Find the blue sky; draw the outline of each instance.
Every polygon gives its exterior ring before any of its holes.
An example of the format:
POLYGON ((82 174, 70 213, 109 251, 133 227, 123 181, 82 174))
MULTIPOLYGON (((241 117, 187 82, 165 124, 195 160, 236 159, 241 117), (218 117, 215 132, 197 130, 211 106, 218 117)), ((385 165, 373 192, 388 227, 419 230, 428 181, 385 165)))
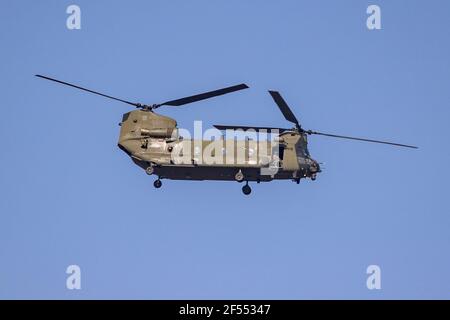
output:
POLYGON ((2 115, 1 119, 0 192, 0 298, 78 298, 215 299, 394 298, 450 298, 450 232, 448 127, 450 94, 449 1, 236 1, 78 1, 2 1, 0 7, 2 115), (284 126, 288 125, 265 90, 280 90, 306 129, 383 139, 418 145, 416 150, 311 136, 309 148, 314 158, 326 164, 317 181, 263 183, 254 186, 251 197, 244 197, 237 182, 164 181, 162 189, 153 189, 153 181, 116 147, 121 115, 131 109, 125 105, 32 77, 38 72, 131 100, 150 104, 243 82, 251 86, 249 90, 178 108, 160 108, 161 113, 176 118, 181 128, 192 128, 194 120, 203 120, 204 125, 225 124, 284 126), (374 263, 382 267, 382 290, 367 290, 366 267, 374 263), (66 267, 72 264, 81 266, 82 290, 66 290, 66 267), (66 6, 75 3, 81 7, 82 16, 81 30, 66 29, 66 6), (381 6, 382 30, 368 31, 366 8, 370 3, 381 6))

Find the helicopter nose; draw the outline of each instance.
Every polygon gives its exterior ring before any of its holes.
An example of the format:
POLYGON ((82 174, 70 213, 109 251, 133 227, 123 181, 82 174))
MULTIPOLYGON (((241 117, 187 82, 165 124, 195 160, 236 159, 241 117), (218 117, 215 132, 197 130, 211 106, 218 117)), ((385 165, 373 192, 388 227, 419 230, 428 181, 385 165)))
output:
POLYGON ((321 172, 320 166, 318 162, 317 161, 313 161, 313 162, 310 167, 310 171, 313 173, 321 172))

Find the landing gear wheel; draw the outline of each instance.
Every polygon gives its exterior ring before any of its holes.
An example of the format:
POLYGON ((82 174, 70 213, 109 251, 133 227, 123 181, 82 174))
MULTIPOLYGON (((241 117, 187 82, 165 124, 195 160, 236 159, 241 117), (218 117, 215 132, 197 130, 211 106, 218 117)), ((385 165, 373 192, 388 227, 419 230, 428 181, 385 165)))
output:
POLYGON ((145 169, 146 174, 148 175, 152 175, 154 172, 154 167, 151 165, 145 169))
POLYGON ((311 175, 311 180, 314 181, 315 181, 317 176, 316 175, 315 173, 311 175))
POLYGON ((235 176, 235 180, 238 182, 242 182, 244 179, 244 175, 240 169, 236 174, 235 176))
POLYGON ((245 195, 249 195, 251 192, 251 187, 247 184, 242 187, 242 191, 245 195))
POLYGON ((159 179, 158 179, 154 181, 154 187, 158 189, 159 188, 161 188, 162 184, 161 180, 159 179))

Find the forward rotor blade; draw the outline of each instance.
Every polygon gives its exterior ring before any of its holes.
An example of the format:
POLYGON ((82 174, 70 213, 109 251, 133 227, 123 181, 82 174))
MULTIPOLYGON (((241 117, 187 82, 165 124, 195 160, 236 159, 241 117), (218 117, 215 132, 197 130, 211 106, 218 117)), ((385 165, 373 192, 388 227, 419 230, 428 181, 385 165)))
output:
POLYGON ((275 102, 286 119, 287 120, 295 124, 299 128, 301 127, 298 120, 297 119, 291 110, 288 105, 282 97, 280 93, 276 91, 270 91, 269 89, 269 92, 275 102))
POLYGON ((219 130, 228 130, 226 129, 236 130, 241 129, 245 131, 250 130, 254 130, 258 132, 262 130, 271 131, 278 130, 280 134, 281 133, 291 130, 291 129, 280 128, 270 127, 266 127, 246 126, 239 126, 221 125, 215 125, 213 126, 219 130))
POLYGON ((409 145, 396 143, 392 142, 384 141, 369 139, 354 137, 338 135, 332 134, 324 133, 309 130, 304 132, 311 135, 319 135, 337 138, 347 139, 368 142, 383 144, 392 145, 396 146, 403 147, 418 149, 418 147, 416 146, 409 145))
POLYGON ((40 75, 39 76, 38 74, 34 76, 44 79, 52 81, 69 86, 85 91, 101 96, 118 101, 137 107, 141 107, 140 103, 135 103, 125 100, 114 97, 104 94, 85 88, 66 82, 51 78, 46 76, 40 75))
POLYGON ((172 106, 179 106, 203 100, 222 95, 241 90, 246 89, 249 87, 245 84, 240 84, 238 85, 232 86, 225 88, 212 91, 195 95, 182 98, 165 102, 161 104, 158 104, 157 107, 165 105, 172 106))

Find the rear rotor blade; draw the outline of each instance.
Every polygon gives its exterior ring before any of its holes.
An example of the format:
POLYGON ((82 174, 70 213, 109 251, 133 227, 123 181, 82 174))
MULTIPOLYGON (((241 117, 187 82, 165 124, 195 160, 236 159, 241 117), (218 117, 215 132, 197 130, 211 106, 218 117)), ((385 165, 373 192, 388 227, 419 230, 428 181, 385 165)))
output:
POLYGON ((276 91, 270 91, 269 89, 269 92, 275 102, 286 119, 287 120, 295 124, 299 128, 301 127, 298 120, 297 119, 291 110, 288 105, 282 97, 280 93, 276 91))
POLYGON ((279 132, 280 133, 291 130, 291 129, 280 128, 270 127, 266 127, 246 126, 239 126, 221 125, 215 125, 213 126, 219 130, 225 130, 229 129, 233 130, 237 130, 241 129, 245 131, 250 130, 254 130, 258 132, 262 130, 268 131, 273 131, 278 130, 279 132))
POLYGON ((249 87, 245 84, 241 84, 233 86, 199 94, 178 99, 165 102, 157 105, 156 107, 163 106, 163 105, 174 106, 179 106, 203 100, 222 95, 241 90, 246 89, 249 87))
POLYGON ((418 149, 418 147, 416 146, 409 145, 396 143, 392 142, 376 140, 363 138, 354 137, 338 135, 325 133, 308 130, 304 132, 311 135, 319 135, 337 138, 347 139, 368 142, 384 144, 410 148, 418 149))
POLYGON ((85 91, 101 96, 118 101, 137 107, 141 107, 142 105, 138 103, 135 103, 125 100, 114 97, 104 94, 85 88, 66 82, 51 78, 46 76, 40 75, 39 76, 38 74, 34 76, 44 79, 52 81, 69 86, 85 91))

